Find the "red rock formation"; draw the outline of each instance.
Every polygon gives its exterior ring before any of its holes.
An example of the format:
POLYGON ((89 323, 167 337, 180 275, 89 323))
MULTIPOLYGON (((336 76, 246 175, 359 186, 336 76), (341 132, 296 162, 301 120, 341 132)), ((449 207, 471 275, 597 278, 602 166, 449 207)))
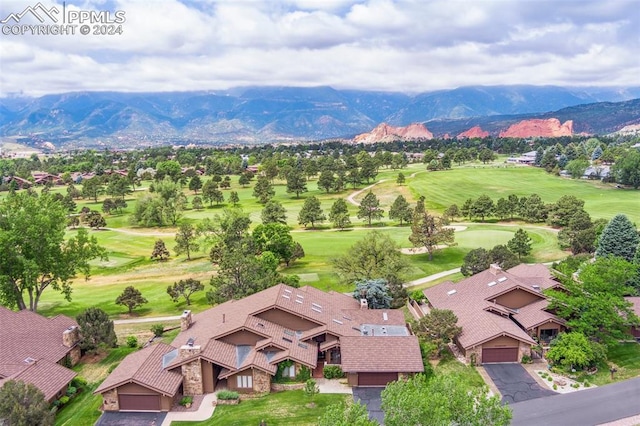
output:
POLYGON ((535 119, 525 120, 510 126, 507 130, 500 132, 499 137, 515 137, 519 138, 530 137, 548 137, 571 136, 573 133, 573 121, 569 120, 561 125, 559 120, 555 118, 548 119, 535 119))
POLYGON ((457 137, 457 139, 470 138, 468 139, 477 138, 484 138, 489 136, 489 132, 483 130, 480 126, 477 125, 473 127, 464 132, 460 133, 457 137))
POLYGON ((418 123, 414 123, 404 127, 398 127, 390 126, 385 123, 381 123, 369 133, 365 133, 358 135, 354 138, 354 141, 360 143, 367 143, 386 142, 400 139, 433 139, 433 134, 422 124, 418 123))

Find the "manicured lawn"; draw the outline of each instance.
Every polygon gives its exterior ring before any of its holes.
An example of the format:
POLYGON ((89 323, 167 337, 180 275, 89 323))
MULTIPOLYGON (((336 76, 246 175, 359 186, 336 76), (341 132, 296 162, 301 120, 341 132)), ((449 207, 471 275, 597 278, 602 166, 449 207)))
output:
MULTIPOLYGON (((540 168, 503 165, 499 166, 477 166, 477 168, 459 168, 442 172, 421 173, 412 179, 408 179, 407 183, 415 198, 423 194, 426 198, 426 208, 441 212, 450 205, 455 203, 461 206, 467 198, 475 198, 485 193, 495 200, 513 193, 519 196, 528 196, 536 192, 547 203, 554 202, 563 195, 573 195, 585 201, 585 209, 594 218, 611 218, 618 213, 625 213, 632 222, 640 222, 640 201, 638 191, 617 189, 612 185, 593 181, 565 179, 551 175, 540 168)), ((387 182, 382 185, 395 185, 395 183, 387 182)))
POLYGON ((603 364, 598 367, 598 372, 593 375, 582 374, 580 378, 586 378, 589 382, 600 386, 640 376, 640 344, 636 343, 624 343, 615 347, 608 351, 608 364, 603 364), (617 370, 613 379, 611 378, 610 365, 615 365, 617 370))
POLYGON ((308 407, 311 401, 302 390, 273 393, 263 397, 244 401, 235 406, 217 406, 211 419, 203 422, 171 422, 172 426, 218 425, 224 426, 257 425, 263 420, 269 425, 313 425, 317 423, 317 419, 323 414, 327 406, 339 403, 352 396, 347 394, 318 394, 313 399, 314 407, 308 407))

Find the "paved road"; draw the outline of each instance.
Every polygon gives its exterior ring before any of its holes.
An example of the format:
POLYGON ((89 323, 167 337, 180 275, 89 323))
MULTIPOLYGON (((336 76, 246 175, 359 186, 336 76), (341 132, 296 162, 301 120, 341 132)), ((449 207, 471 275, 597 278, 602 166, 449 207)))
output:
POLYGON ((513 363, 511 364, 483 364, 484 368, 502 395, 502 402, 510 404, 533 399, 556 395, 557 393, 549 389, 543 389, 521 364, 513 363))
POLYGON ((364 404, 368 410, 370 419, 378 421, 379 424, 383 424, 384 418, 384 413, 381 408, 381 392, 386 388, 382 387, 355 387, 352 389, 354 401, 364 404))
POLYGON ((575 425, 586 426, 597 425, 640 414, 640 377, 614 384, 572 393, 557 395, 551 398, 543 398, 512 404, 513 416, 512 426, 560 426, 575 425))

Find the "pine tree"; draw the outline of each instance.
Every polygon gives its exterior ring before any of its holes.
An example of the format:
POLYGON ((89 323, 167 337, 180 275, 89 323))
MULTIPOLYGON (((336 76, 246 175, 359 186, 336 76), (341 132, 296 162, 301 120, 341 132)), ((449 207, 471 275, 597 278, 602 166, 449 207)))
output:
POLYGON ((399 195, 394 201, 389 211, 389 219, 394 220, 398 220, 400 225, 402 226, 404 222, 410 222, 412 217, 412 211, 409 204, 406 200, 403 195, 399 195))
POLYGON ((612 218, 606 226, 601 234, 596 252, 596 257, 602 257, 610 255, 620 257, 628 261, 633 261, 640 239, 638 232, 635 227, 624 214, 618 214, 612 218))
POLYGON ((514 236, 507 244, 508 249, 514 253, 518 255, 518 259, 520 260, 522 256, 528 255, 532 250, 532 241, 527 232, 520 228, 516 232, 514 236))
POLYGON ((128 313, 131 314, 133 309, 149 302, 142 296, 141 292, 132 286, 127 286, 124 290, 116 299, 115 302, 118 305, 125 305, 128 309, 128 313))
POLYGON ((384 214, 384 210, 380 207, 380 203, 378 199, 375 194, 369 191, 360 204, 357 216, 358 218, 366 220, 370 227, 373 219, 378 219, 382 218, 384 214))
POLYGON ((324 221, 326 218, 321 208, 320 202, 318 198, 314 196, 312 196, 306 199, 300 212, 298 216, 298 223, 303 225, 306 227, 309 222, 314 229, 316 223, 324 221))
POLYGON ((151 255, 151 260, 155 260, 164 261, 169 258, 170 254, 163 240, 159 239, 155 243, 153 251, 151 255))
POLYGON ((342 230, 346 227, 351 223, 349 215, 347 203, 344 199, 340 198, 335 201, 331 208, 329 216, 329 220, 333 223, 333 226, 338 228, 342 230))
POLYGON ((190 223, 181 224, 175 237, 176 246, 174 248, 175 253, 179 255, 185 252, 187 256, 187 260, 191 260, 190 257, 191 252, 199 250, 199 245, 197 242, 198 233, 196 229, 190 223))

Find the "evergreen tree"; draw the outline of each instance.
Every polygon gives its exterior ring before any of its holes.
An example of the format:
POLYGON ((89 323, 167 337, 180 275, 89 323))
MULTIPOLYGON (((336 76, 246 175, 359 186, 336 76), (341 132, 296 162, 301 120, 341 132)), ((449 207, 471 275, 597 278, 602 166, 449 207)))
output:
POLYGON ((384 210, 380 207, 380 203, 378 199, 375 194, 369 191, 363 199, 360 204, 357 216, 358 218, 366 220, 370 227, 373 219, 378 219, 382 218, 384 214, 384 210))
POLYGON ((203 185, 202 180, 199 175, 196 175, 190 180, 189 185, 189 190, 193 190, 196 195, 199 189, 201 189, 203 185))
POLYGON ((386 279, 378 278, 376 279, 372 279, 356 281, 356 287, 353 293, 353 297, 358 300, 366 298, 369 309, 387 309, 391 307, 392 298, 389 294, 389 290, 386 279))
POLYGON ((199 250, 199 245, 197 241, 198 235, 197 229, 192 225, 188 223, 181 224, 175 237, 176 246, 173 248, 177 256, 185 252, 187 256, 187 260, 191 260, 190 255, 193 252, 199 250))
POLYGON ((179 301, 180 297, 184 297, 187 305, 192 304, 190 299, 193 294, 198 291, 204 290, 204 285, 198 280, 190 278, 184 280, 180 280, 172 285, 168 286, 167 292, 172 300, 176 303, 179 301))
POLYGON ((406 179, 404 174, 402 173, 398 173, 397 180, 396 178, 396 182, 398 185, 402 185, 405 183, 406 179))
POLYGON ((340 198, 335 201, 331 208, 329 215, 329 219, 333 224, 334 227, 341 229, 341 230, 350 225, 350 220, 347 203, 344 199, 340 198))
POLYGON ((409 204, 406 200, 403 195, 399 195, 394 201, 389 211, 389 219, 394 220, 398 220, 401 226, 403 225, 403 222, 410 222, 412 217, 412 211, 409 204))
POLYGON ((609 256, 617 256, 631 262, 634 258, 640 239, 638 232, 626 215, 622 214, 618 214, 611 219, 604 229, 600 237, 596 251, 596 256, 600 257, 609 256))
POLYGON ((124 290, 116 299, 115 302, 118 305, 125 305, 128 309, 128 313, 132 314, 132 310, 149 302, 142 296, 141 292, 132 286, 127 286, 124 290))
POLYGON ((256 184, 253 191, 253 196, 258 199, 261 204, 265 204, 276 194, 269 180, 266 176, 258 176, 256 184))
POLYGON ((470 251, 465 255, 461 269, 461 273, 465 276, 471 276, 483 271, 489 268, 491 262, 491 258, 489 253, 486 249, 482 248, 478 248, 470 251))
POLYGON ((286 176, 287 185, 286 189, 287 193, 295 193, 297 198, 299 198, 300 194, 307 191, 306 180, 303 173, 297 168, 293 168, 286 176))
POLYGON ((82 350, 91 352, 97 350, 102 344, 109 348, 116 347, 117 343, 117 337, 115 333, 113 321, 109 319, 108 314, 100 308, 94 307, 86 309, 75 318, 79 326, 80 338, 79 345, 82 350))
POLYGON ((231 191, 229 195, 229 201, 233 206, 237 206, 238 205, 240 200, 237 192, 235 191, 231 191))
POLYGON ((42 391, 32 384, 14 380, 7 380, 0 388, 0 417, 3 425, 12 426, 53 426, 55 422, 54 412, 50 410, 49 403, 45 400, 45 396, 42 391))
POLYGON ((151 255, 151 260, 156 260, 163 261, 168 259, 170 255, 170 254, 163 240, 159 239, 155 241, 155 243, 153 251, 151 255))
POLYGON ((433 252, 441 245, 453 245, 455 237, 454 233, 454 229, 446 227, 446 222, 443 218, 430 215, 426 210, 423 214, 414 214, 412 226, 412 233, 409 237, 409 239, 415 247, 425 247, 429 255, 429 260, 432 260, 433 252))
POLYGON ((323 170, 320 175, 317 183, 319 189, 324 189, 328 194, 333 187, 335 183, 335 179, 333 171, 329 170, 323 170))
POLYGON ((527 232, 520 228, 519 228, 512 239, 508 241, 507 246, 509 250, 518 255, 518 259, 520 260, 522 256, 525 256, 531 253, 532 249, 532 241, 527 232))
POLYGON ((263 224, 274 223, 286 224, 286 213, 285 209, 281 203, 272 199, 271 201, 267 202, 261 213, 261 219, 263 224))
POLYGON ((304 225, 305 229, 310 222, 312 228, 314 228, 316 223, 324 221, 326 218, 321 208, 320 202, 318 198, 313 195, 305 200, 304 204, 299 213, 298 218, 298 223, 304 225))

